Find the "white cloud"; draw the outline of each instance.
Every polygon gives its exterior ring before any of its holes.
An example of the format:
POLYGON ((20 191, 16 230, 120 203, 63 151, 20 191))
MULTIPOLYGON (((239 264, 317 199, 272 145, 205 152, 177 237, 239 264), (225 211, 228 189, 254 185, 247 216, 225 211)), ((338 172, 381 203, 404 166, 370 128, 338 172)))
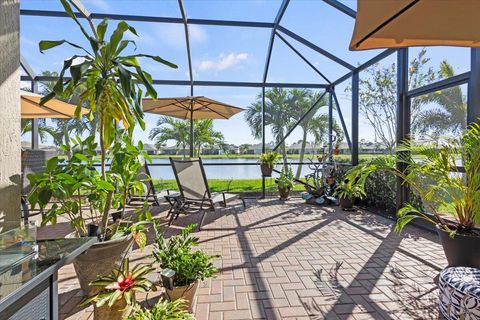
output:
MULTIPOLYGON (((186 44, 185 37, 185 33, 184 26, 180 24, 170 24, 166 25, 160 25, 155 29, 154 34, 158 41, 175 48, 184 48, 186 44)), ((189 35, 190 43, 203 43, 207 41, 207 34, 203 28, 199 26, 193 25, 189 25, 189 35)))
POLYGON ((248 53, 230 53, 228 54, 221 54, 215 59, 210 60, 206 59, 202 60, 198 65, 198 71, 221 71, 235 67, 239 65, 243 61, 248 59, 248 53))
POLYGON ((197 25, 189 25, 189 37, 191 42, 196 43, 204 43, 207 39, 207 34, 203 28, 197 25))

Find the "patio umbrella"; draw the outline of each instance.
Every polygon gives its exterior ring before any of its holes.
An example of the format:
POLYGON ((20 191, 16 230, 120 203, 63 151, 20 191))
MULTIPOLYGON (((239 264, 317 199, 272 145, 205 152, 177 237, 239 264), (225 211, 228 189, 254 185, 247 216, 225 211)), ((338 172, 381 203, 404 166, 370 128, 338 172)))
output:
MULTIPOLYGON (((64 119, 71 118, 75 117, 75 111, 77 106, 67 103, 57 99, 52 99, 43 105, 40 105, 40 100, 42 97, 41 95, 21 90, 21 119, 38 119, 51 118, 64 119)), ((80 114, 83 115, 87 114, 90 110, 83 108, 81 108, 80 114)))
POLYGON ((143 107, 145 112, 165 115, 181 119, 190 119, 190 156, 193 157, 193 147, 194 119, 227 119, 240 112, 244 111, 244 109, 213 100, 203 96, 187 96, 187 97, 148 99, 143 99, 143 107))
POLYGON ((480 47, 480 29, 478 23, 478 14, 480 10, 480 1, 474 0, 384 0, 380 1, 364 0, 358 0, 357 11, 355 26, 349 50, 360 50, 380 48, 397 48, 413 46, 451 46, 480 47))

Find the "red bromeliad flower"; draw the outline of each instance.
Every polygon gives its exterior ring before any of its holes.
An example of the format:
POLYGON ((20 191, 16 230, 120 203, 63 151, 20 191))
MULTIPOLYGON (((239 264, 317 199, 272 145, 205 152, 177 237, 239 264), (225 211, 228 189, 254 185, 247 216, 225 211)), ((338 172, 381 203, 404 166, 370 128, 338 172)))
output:
POLYGON ((134 285, 135 281, 134 280, 131 271, 126 278, 122 275, 119 276, 117 280, 118 288, 119 290, 123 291, 127 290, 134 285))

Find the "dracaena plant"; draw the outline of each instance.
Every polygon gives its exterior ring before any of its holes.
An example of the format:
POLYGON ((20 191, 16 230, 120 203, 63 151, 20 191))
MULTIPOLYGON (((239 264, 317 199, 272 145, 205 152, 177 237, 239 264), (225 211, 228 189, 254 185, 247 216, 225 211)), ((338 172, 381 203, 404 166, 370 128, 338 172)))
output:
POLYGON ((443 146, 433 145, 416 146, 406 141, 397 148, 399 152, 395 155, 377 158, 354 167, 347 173, 346 178, 352 181, 364 189, 367 179, 371 173, 379 171, 388 171, 403 179, 404 183, 408 186, 422 198, 423 204, 433 215, 428 215, 420 208, 411 203, 406 203, 397 213, 396 231, 400 232, 413 219, 422 218, 438 225, 453 236, 457 233, 468 234, 480 234, 473 228, 480 223, 480 125, 474 122, 458 141, 451 141, 443 146), (457 166, 460 158, 463 163, 464 173, 457 166), (397 169, 397 163, 403 164, 404 170, 397 169), (452 216, 453 220, 445 218, 448 214, 452 216))
MULTIPOLYGON (((40 40, 39 47, 42 52, 64 44, 77 48, 81 53, 65 60, 57 81, 53 87, 52 91, 42 98, 41 105, 55 97, 68 98, 77 90, 79 106, 86 104, 90 109, 89 120, 97 118, 101 155, 101 174, 103 180, 107 181, 106 166, 106 160, 107 152, 115 139, 117 123, 121 123, 130 136, 137 123, 144 130, 143 114, 141 104, 143 93, 141 87, 145 87, 146 95, 156 99, 156 92, 152 85, 152 76, 142 69, 137 58, 148 58, 175 69, 176 65, 157 56, 136 53, 125 54, 126 50, 135 45, 135 41, 124 39, 126 31, 136 35, 136 30, 124 21, 119 22, 115 30, 107 37, 108 22, 105 18, 96 27, 90 19, 91 32, 85 29, 76 17, 72 9, 73 0, 60 0, 66 12, 78 26, 81 32, 90 45, 86 48, 66 40, 40 40), (71 79, 64 78, 68 70, 71 79)), ((108 215, 112 202, 113 192, 109 192, 104 207, 101 226, 106 230, 108 215)), ((77 108, 78 114, 81 108, 77 108)), ((96 132, 90 133, 95 136, 96 132)))
POLYGON ((116 268, 107 276, 97 276, 97 279, 91 282, 90 286, 98 287, 101 290, 96 294, 84 300, 81 304, 93 304, 97 307, 101 307, 104 305, 111 307, 117 302, 123 299, 127 305, 127 307, 124 311, 123 315, 128 316, 137 304, 135 297, 135 293, 144 293, 156 290, 155 285, 146 277, 155 270, 150 264, 138 264, 132 268, 130 268, 129 258, 125 258, 122 262, 120 268, 116 268))

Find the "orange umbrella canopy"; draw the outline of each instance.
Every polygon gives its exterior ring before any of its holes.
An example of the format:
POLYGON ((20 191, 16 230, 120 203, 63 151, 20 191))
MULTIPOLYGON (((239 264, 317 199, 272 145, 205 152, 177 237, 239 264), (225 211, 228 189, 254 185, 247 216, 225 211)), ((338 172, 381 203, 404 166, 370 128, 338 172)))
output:
POLYGON ((143 99, 143 108, 145 112, 160 114, 182 119, 228 119, 239 112, 244 111, 244 109, 213 100, 202 96, 188 96, 186 97, 150 99, 143 99))
MULTIPOLYGON (((54 118, 61 119, 74 118, 77 106, 67 103, 57 99, 52 99, 43 105, 44 106, 40 105, 40 100, 42 96, 37 94, 26 91, 21 90, 21 119, 33 119, 54 118)), ((81 108, 80 114, 83 115, 87 114, 90 110, 83 108, 81 108)))
POLYGON ((451 46, 480 47, 480 27, 479 23, 480 1, 476 0, 357 0, 357 13, 354 31, 350 45, 350 50, 360 50, 382 48, 397 48, 415 46, 451 46))

